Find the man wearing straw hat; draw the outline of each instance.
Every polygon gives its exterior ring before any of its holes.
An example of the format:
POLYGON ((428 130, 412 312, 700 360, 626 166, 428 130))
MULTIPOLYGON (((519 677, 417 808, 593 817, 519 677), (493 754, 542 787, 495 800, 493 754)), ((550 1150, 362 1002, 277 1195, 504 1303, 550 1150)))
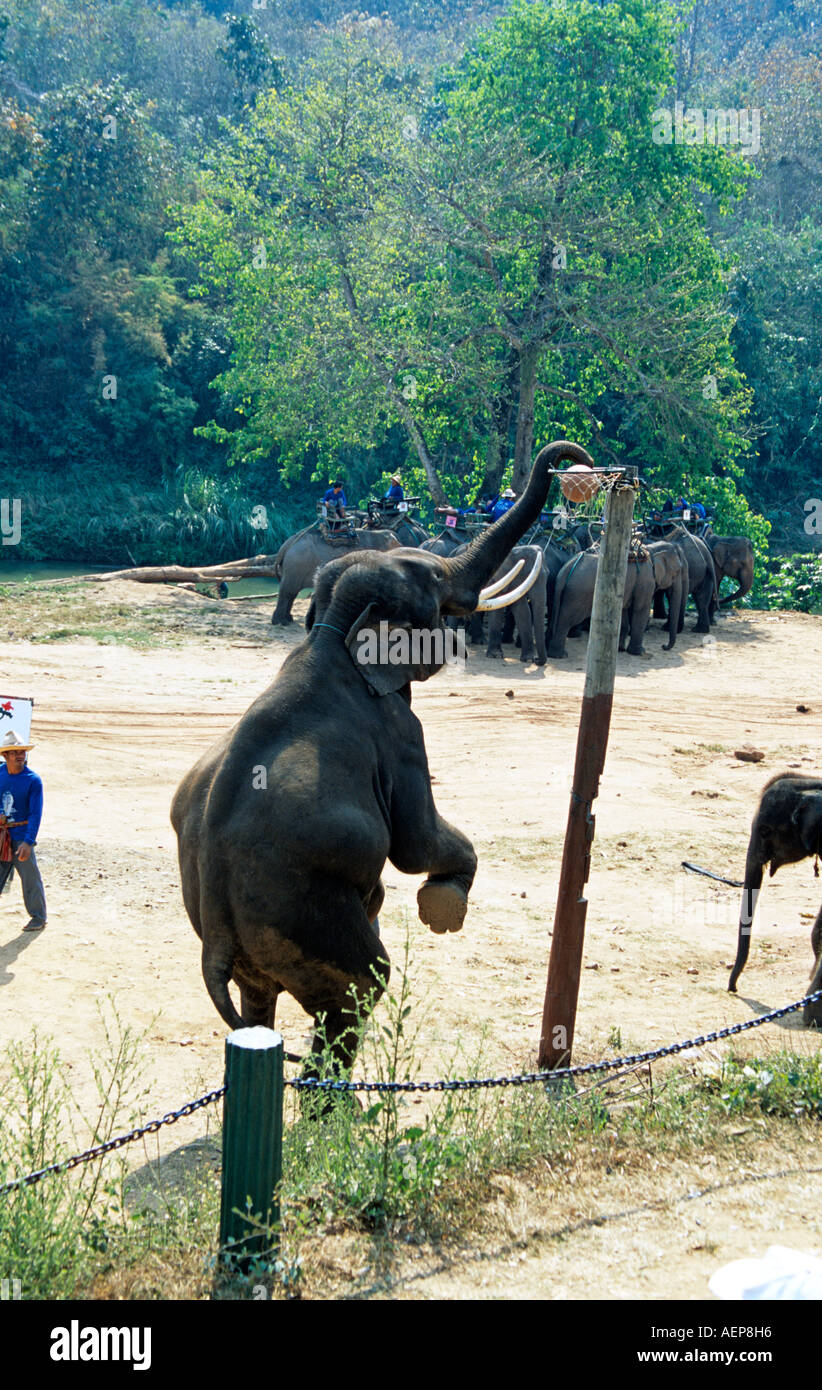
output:
POLYGON ((47 913, 44 889, 34 849, 43 809, 43 790, 41 778, 27 766, 26 754, 35 745, 23 743, 13 730, 8 730, 0 739, 0 751, 6 763, 0 769, 0 891, 15 869, 20 877, 25 907, 31 918, 22 930, 32 932, 41 931, 47 924, 47 913))
POLYGON ((384 500, 395 503, 403 501, 405 496, 400 474, 393 474, 390 479, 390 486, 386 494, 384 500))

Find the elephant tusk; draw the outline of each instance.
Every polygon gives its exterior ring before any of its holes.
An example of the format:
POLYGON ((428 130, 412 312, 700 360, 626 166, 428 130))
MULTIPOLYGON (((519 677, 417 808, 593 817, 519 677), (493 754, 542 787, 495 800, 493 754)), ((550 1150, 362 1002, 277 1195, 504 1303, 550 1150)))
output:
POLYGON ((519 559, 512 567, 502 578, 496 581, 480 591, 479 600, 488 599, 502 591, 520 571, 525 566, 525 559, 519 559))
POLYGON ((497 597, 478 602, 476 611, 494 611, 511 605, 520 599, 532 588, 536 581, 543 564, 543 556, 538 547, 533 547, 537 551, 531 571, 527 578, 515 589, 509 593, 502 594, 497 597))

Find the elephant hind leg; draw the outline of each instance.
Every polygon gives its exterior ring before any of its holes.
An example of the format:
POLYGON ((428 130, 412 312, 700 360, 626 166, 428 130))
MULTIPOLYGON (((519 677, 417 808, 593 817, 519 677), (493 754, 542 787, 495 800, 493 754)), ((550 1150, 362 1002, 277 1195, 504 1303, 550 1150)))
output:
POLYGON ((272 625, 286 626, 291 624, 294 620, 291 612, 293 605, 301 590, 284 576, 280 582, 276 606, 271 619, 272 625))
MULTIPOLYGON (((310 947, 304 951, 294 941, 290 941, 286 959, 282 957, 277 969, 278 982, 316 1022, 311 1055, 305 1066, 305 1076, 319 1076, 321 1059, 326 1049, 335 1071, 345 1073, 353 1063, 359 1041, 361 1027, 384 991, 390 975, 390 959, 380 939, 377 921, 370 922, 360 897, 353 894, 349 900, 319 904, 325 921, 333 920, 334 931, 310 942, 310 947)), ((368 907, 372 911, 377 899, 373 893, 368 907)), ((310 901, 305 907, 312 916, 310 901)))
POLYGON ((262 1026, 273 1029, 275 1021, 276 1009, 279 993, 277 989, 270 991, 246 984, 240 984, 241 1014, 244 1026, 262 1026))

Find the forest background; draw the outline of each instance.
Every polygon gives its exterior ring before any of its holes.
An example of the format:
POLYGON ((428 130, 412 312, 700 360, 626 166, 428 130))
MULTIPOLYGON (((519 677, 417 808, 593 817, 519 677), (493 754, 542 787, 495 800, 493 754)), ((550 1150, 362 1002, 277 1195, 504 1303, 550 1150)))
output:
POLYGON ((246 0, 148 4, 130 0, 0 0, 0 496, 21 498, 25 523, 11 559, 111 564, 216 561, 271 548, 313 517, 316 496, 340 473, 352 502, 380 494, 396 469, 431 521, 435 503, 466 501, 524 479, 534 447, 554 437, 577 438, 602 462, 639 464, 650 501, 681 492, 715 506, 718 530, 748 533, 777 572, 758 600, 818 607, 822 584, 822 426, 822 20, 817 0, 702 0, 470 4, 465 0, 381 0, 353 11, 346 0, 246 0), (688 112, 736 112, 741 138, 723 145, 700 135, 688 112))

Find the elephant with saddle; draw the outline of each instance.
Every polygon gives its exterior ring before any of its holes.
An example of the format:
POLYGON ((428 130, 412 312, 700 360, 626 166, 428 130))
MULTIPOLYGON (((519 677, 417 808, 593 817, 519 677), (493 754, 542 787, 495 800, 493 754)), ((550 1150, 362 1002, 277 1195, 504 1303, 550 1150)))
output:
MULTIPOLYGON (((677 631, 682 632, 684 627, 685 611, 688 596, 693 597, 697 610, 697 620, 692 630, 696 633, 709 633, 711 624, 714 620, 718 598, 717 583, 713 560, 706 544, 702 539, 687 531, 685 527, 674 524, 665 534, 664 541, 675 545, 680 549, 687 566, 685 601, 680 611, 677 631)), ((654 599, 654 617, 666 618, 665 607, 662 591, 658 591, 654 599)))
MULTIPOLYGON (((554 597, 552 625, 548 656, 559 659, 567 656, 566 639, 571 629, 578 626, 591 616, 599 558, 598 550, 586 550, 566 563, 557 578, 554 597)), ((624 649, 625 638, 630 634, 628 653, 641 656, 643 635, 648 624, 655 586, 654 568, 646 551, 641 550, 638 554, 629 554, 623 598, 623 613, 620 650, 624 649)))
POLYGON ((271 621, 273 625, 288 625, 293 621, 292 606, 301 591, 313 588, 315 571, 322 565, 344 553, 366 549, 373 550, 389 550, 404 545, 416 545, 427 534, 420 525, 407 516, 401 516, 395 526, 383 529, 364 527, 340 531, 332 541, 325 537, 315 523, 285 540, 275 558, 274 571, 280 582, 277 602, 271 621))
MULTIPOLYGON (((304 641, 289 653, 278 675, 235 726, 186 774, 174 797, 170 815, 177 835, 184 905, 202 944, 202 973, 211 999, 229 1028, 273 1023, 278 996, 288 992, 324 1029, 336 1067, 350 1066, 356 1046, 351 1009, 367 1013, 389 979, 389 958, 379 936, 378 916, 384 893, 381 876, 387 858, 403 873, 426 876, 417 894, 419 916, 436 934, 461 929, 477 862, 470 840, 440 817, 434 804, 422 728, 411 708, 411 681, 428 679, 443 665, 444 619, 473 613, 482 602, 483 587, 544 507, 554 469, 564 459, 592 466, 587 452, 562 440, 541 449, 522 497, 456 557, 441 557, 414 548, 351 552, 334 559, 318 573, 304 641), (388 661, 374 638, 388 632, 388 661), (228 989, 232 979, 241 991, 239 1011, 228 989)), ((305 1074, 316 1076, 323 1042, 316 1031, 305 1074)))
POLYGON ((707 527, 702 534, 702 538, 711 553, 715 570, 717 591, 723 578, 730 578, 739 585, 735 592, 719 600, 719 606, 724 607, 747 595, 752 588, 754 576, 754 554, 753 545, 747 536, 717 536, 711 528, 707 527))
MULTIPOLYGON (((738 980, 748 958, 753 918, 762 882, 764 866, 768 865, 771 878, 783 865, 799 862, 805 858, 822 856, 822 778, 787 773, 775 775, 764 787, 752 825, 746 859, 736 958, 728 984, 729 992, 736 992, 738 980)), ((822 989, 822 907, 811 930, 811 944, 814 957, 813 973, 808 994, 822 989)), ((822 1000, 805 1005, 803 1019, 806 1026, 822 1026, 822 1000)))

